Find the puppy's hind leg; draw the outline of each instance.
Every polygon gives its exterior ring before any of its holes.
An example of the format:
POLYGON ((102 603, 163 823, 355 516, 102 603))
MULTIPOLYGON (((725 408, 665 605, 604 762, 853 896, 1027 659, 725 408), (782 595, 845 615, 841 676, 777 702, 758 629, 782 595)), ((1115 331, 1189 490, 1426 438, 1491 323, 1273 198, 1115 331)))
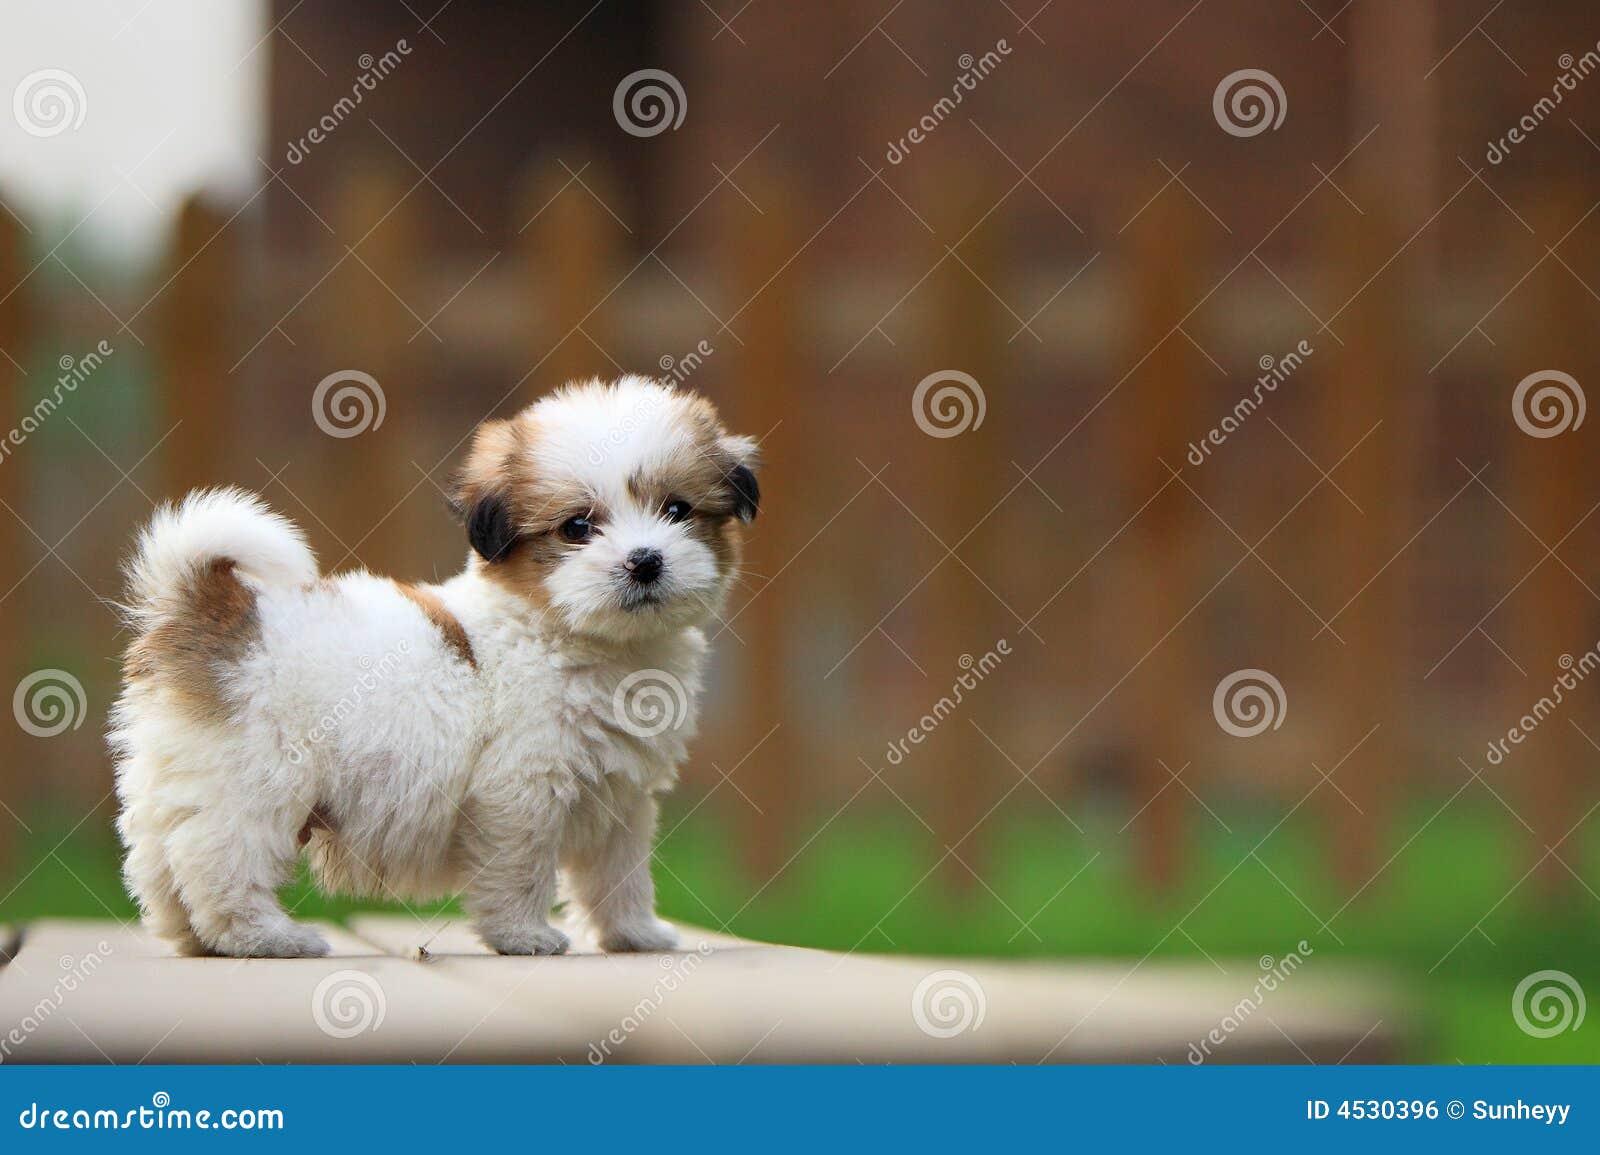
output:
POLYGON ((492 949, 503 955, 549 955, 565 953, 571 942, 565 934, 549 924, 549 914, 556 900, 558 849, 537 814, 531 824, 516 828, 479 817, 470 827, 466 840, 467 851, 465 905, 482 940, 492 949))
POLYGON ((277 889, 286 882, 297 852, 297 835, 303 816, 291 808, 251 805, 236 797, 225 797, 189 814, 165 839, 170 867, 197 936, 209 951, 232 957, 319 957, 328 953, 328 944, 314 929, 292 921, 277 899, 277 889))
POLYGON ((130 892, 139 904, 144 924, 150 932, 172 943, 181 954, 194 955, 209 953, 194 931, 168 864, 162 838, 162 824, 149 808, 140 806, 126 811, 119 820, 119 827, 128 850, 123 867, 124 878, 130 892))
POLYGON ((584 848, 584 853, 570 855, 566 864, 574 897, 584 910, 602 949, 611 952, 657 952, 675 949, 678 941, 676 929, 655 917, 653 880, 650 871, 651 844, 656 822, 657 807, 654 797, 641 789, 614 795, 615 805, 607 811, 611 824, 595 844, 584 848))

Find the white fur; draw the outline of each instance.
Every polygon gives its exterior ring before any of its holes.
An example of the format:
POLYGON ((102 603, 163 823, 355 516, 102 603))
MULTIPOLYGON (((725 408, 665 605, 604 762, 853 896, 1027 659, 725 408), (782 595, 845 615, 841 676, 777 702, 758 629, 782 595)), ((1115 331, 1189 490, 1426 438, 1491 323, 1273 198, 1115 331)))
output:
POLYGON ((201 493, 156 514, 129 569, 137 624, 146 629, 183 610, 184 580, 206 562, 230 558, 255 598, 261 637, 225 674, 229 718, 197 719, 159 678, 130 680, 115 709, 112 729, 128 880, 152 929, 192 952, 281 956, 323 954, 321 936, 291 921, 275 897, 298 855, 297 838, 315 812, 328 826, 314 829, 306 852, 325 888, 412 901, 460 892, 485 942, 503 953, 556 953, 568 943, 547 921, 560 873, 606 950, 661 950, 676 942, 672 929, 656 919, 648 861, 656 814, 654 794, 672 784, 695 726, 705 642, 697 624, 718 606, 733 578, 677 527, 627 505, 626 478, 645 459, 672 445, 674 413, 670 391, 641 390, 563 393, 547 401, 566 468, 578 470, 619 514, 603 549, 551 578, 552 615, 488 578, 475 555, 461 574, 431 589, 468 632, 476 667, 464 662, 420 608, 384 579, 359 571, 321 581, 299 531, 238 489, 201 493), (615 585, 613 553, 647 541, 668 551, 671 603, 642 625, 600 604, 615 585), (642 670, 682 688, 684 709, 662 733, 642 738, 616 714, 618 684, 642 670), (614 430, 643 403, 645 413, 620 439, 614 430))
POLYGON ((297 525, 271 511, 259 497, 236 487, 192 491, 178 507, 163 503, 141 535, 126 574, 135 614, 157 615, 179 608, 175 599, 186 581, 200 569, 218 559, 231 559, 240 571, 264 584, 295 586, 316 580, 316 560, 297 525))

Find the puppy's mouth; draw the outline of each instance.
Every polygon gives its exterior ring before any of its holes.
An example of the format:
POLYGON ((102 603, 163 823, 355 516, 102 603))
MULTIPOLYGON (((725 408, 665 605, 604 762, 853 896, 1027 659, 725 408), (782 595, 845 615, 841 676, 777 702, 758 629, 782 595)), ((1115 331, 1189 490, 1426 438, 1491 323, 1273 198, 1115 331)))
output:
POLYGON ((622 590, 619 601, 623 610, 630 613, 647 611, 660 608, 668 599, 665 592, 654 586, 629 585, 622 590))

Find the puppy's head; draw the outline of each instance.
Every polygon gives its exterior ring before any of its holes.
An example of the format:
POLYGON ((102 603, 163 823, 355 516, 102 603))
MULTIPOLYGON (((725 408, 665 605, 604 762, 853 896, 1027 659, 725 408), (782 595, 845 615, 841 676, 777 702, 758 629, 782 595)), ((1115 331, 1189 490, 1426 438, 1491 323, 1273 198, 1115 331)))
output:
POLYGON ((595 381, 567 386, 509 419, 486 422, 477 432, 455 493, 477 566, 485 576, 547 610, 547 615, 577 634, 634 642, 698 624, 720 610, 738 567, 740 527, 755 517, 760 499, 755 442, 727 434, 713 406, 703 398, 645 378, 630 376, 608 385, 595 381))

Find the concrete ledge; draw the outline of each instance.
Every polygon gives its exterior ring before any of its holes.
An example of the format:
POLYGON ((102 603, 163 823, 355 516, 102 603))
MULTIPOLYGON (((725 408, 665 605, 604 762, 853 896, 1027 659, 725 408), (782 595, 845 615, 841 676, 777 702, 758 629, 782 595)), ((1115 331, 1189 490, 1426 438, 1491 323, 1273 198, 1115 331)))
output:
POLYGON ((733 1063, 748 1062, 1189 1062, 1213 1030, 1224 1038, 1206 1048, 1207 1062, 1377 1062, 1394 1060, 1402 1024, 1381 987, 1331 963, 1290 976, 1256 1005, 1246 1005, 1261 973, 1254 960, 1198 965, 1123 961, 1024 964, 843 954, 756 943, 685 927, 680 951, 649 955, 606 955, 575 929, 573 952, 553 958, 508 958, 488 952, 463 923, 428 923, 405 917, 366 916, 327 931, 336 954, 321 960, 179 959, 136 927, 107 922, 45 921, 30 927, 14 960, 0 975, 0 1059, 10 1062, 607 1062, 733 1063))

